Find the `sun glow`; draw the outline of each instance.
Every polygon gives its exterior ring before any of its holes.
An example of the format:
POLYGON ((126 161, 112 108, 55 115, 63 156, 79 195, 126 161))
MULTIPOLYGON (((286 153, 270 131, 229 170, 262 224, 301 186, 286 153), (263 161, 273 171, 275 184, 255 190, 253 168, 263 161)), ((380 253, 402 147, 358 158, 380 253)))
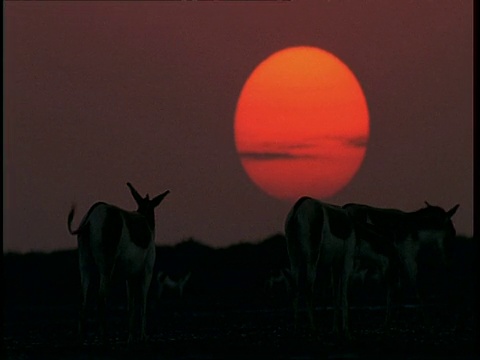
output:
POLYGON ((243 167, 253 182, 269 195, 282 199, 293 200, 304 194, 320 198, 330 197, 346 186, 358 170, 364 158, 369 134, 369 118, 366 100, 358 81, 350 69, 334 55, 318 48, 303 46, 285 49, 273 54, 258 65, 246 81, 239 97, 236 110, 234 127, 236 147, 243 167))

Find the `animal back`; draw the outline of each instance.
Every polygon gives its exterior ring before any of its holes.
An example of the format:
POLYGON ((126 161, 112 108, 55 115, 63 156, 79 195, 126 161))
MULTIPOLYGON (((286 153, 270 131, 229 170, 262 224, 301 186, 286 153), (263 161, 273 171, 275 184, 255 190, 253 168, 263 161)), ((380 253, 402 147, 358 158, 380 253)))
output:
POLYGON ((140 216, 134 217, 125 216, 125 220, 126 226, 130 235, 130 240, 137 246, 141 248, 146 249, 149 245, 153 239, 152 232, 149 227, 147 221, 144 217, 139 215, 140 216))
POLYGON ((329 226, 330 232, 334 237, 345 240, 351 235, 352 231, 352 226, 351 221, 344 210, 340 208, 326 207, 327 211, 328 222, 329 226))

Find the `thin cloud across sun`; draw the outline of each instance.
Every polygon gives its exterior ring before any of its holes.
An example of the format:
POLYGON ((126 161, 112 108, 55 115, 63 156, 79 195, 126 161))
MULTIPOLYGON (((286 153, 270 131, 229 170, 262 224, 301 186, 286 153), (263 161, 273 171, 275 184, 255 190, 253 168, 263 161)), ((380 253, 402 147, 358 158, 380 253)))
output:
POLYGON ((307 159, 314 159, 318 156, 307 154, 297 154, 286 152, 243 152, 238 154, 242 159, 246 159, 258 161, 286 160, 307 159))

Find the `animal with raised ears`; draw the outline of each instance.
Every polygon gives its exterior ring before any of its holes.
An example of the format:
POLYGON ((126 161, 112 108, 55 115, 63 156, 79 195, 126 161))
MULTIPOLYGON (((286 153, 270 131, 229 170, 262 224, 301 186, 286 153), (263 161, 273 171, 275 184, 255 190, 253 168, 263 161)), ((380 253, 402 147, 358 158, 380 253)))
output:
POLYGON ((265 290, 271 293, 275 292, 275 290, 281 290, 285 294, 290 294, 291 281, 290 268, 283 268, 285 269, 274 270, 270 271, 269 275, 265 282, 265 290))
POLYGON ((164 293, 167 288, 178 294, 179 299, 183 298, 184 289, 186 284, 191 276, 191 271, 176 280, 174 280, 171 276, 161 270, 157 275, 157 280, 158 288, 157 297, 160 299, 164 293))
POLYGON ((293 301, 295 328, 298 327, 299 300, 303 296, 305 300, 311 329, 315 331, 316 325, 314 319, 314 288, 318 267, 330 268, 332 272, 332 283, 334 295, 334 322, 333 329, 336 334, 345 338, 350 338, 348 326, 348 282, 354 268, 354 256, 356 240, 354 225, 344 208, 330 204, 308 197, 302 197, 296 202, 286 218, 285 231, 290 262, 293 291, 293 301))
POLYGON ((86 317, 87 295, 92 277, 96 269, 100 276, 100 286, 98 300, 98 310, 100 330, 100 334, 105 340, 106 332, 106 307, 107 295, 114 270, 120 272, 127 281, 127 285, 129 316, 129 342, 133 341, 136 336, 135 331, 138 321, 136 313, 140 313, 140 340, 146 340, 146 303, 155 261, 155 218, 154 209, 159 205, 169 192, 168 190, 161 194, 150 199, 148 193, 145 198, 140 195, 131 184, 127 184, 138 207, 136 211, 128 211, 103 202, 97 202, 89 210, 76 230, 72 230, 71 226, 76 208, 73 205, 68 217, 68 229, 71 235, 77 235, 82 295, 79 324, 79 332, 82 339, 86 333, 85 325, 86 317))
MULTIPOLYGON (((367 235, 364 243, 374 245, 363 249, 364 255, 375 257, 382 256, 382 250, 387 249, 391 259, 390 272, 396 275, 392 278, 398 280, 401 273, 407 278, 417 297, 421 301, 417 286, 417 254, 423 249, 431 249, 432 244, 436 248, 445 264, 448 255, 446 249, 449 241, 455 239, 456 231, 451 220, 458 208, 458 204, 447 211, 440 207, 431 205, 425 201, 427 206, 416 211, 410 212, 405 212, 395 209, 384 209, 361 204, 347 204, 343 207, 355 223, 373 228, 381 241, 376 241, 367 235)), ((390 297, 387 301, 387 322, 390 315, 390 297)), ((398 285, 387 280, 387 285, 391 289, 398 285)))

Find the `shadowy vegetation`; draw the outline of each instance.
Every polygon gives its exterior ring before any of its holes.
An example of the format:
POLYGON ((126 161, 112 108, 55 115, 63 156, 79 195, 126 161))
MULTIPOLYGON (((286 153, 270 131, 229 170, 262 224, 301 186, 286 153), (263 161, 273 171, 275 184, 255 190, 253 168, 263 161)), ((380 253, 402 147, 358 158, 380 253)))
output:
MULTIPOLYGON (((160 271, 166 272, 171 278, 176 279, 190 272, 192 273, 185 291, 185 299, 191 305, 208 306, 232 303, 241 305, 244 301, 249 304, 258 303, 257 295, 262 295, 266 278, 271 270, 288 267, 288 258, 283 235, 275 235, 258 244, 242 243, 225 248, 215 249, 192 239, 187 240, 174 246, 157 246, 157 254, 155 266, 155 275, 160 271)), ((80 283, 77 250, 67 250, 48 253, 29 253, 24 255, 12 253, 4 254, 4 302, 5 306, 31 305, 32 306, 78 304, 80 297, 80 283)), ((115 276, 112 291, 109 301, 119 304, 126 304, 125 283, 115 276)), ((156 284, 154 275, 151 288, 151 300, 155 300, 156 284)), ((98 280, 92 282, 92 287, 98 286, 98 280)))
MULTIPOLYGON (((223 306, 240 308, 271 305, 271 297, 267 296, 266 281, 272 272, 289 267, 289 263, 284 236, 279 234, 270 237, 256 244, 242 243, 223 248, 215 249, 192 239, 187 240, 174 246, 158 246, 155 272, 164 271, 173 279, 192 273, 184 294, 183 305, 203 307, 223 306)), ((78 259, 76 250, 47 253, 30 253, 22 255, 13 253, 4 254, 4 307, 23 305, 38 306, 49 306, 77 304, 79 300, 79 282, 78 259)), ((476 259, 478 252, 478 243, 472 238, 458 236, 455 242, 449 245, 449 268, 440 263, 439 258, 427 252, 419 254, 418 280, 420 287, 432 302, 441 302, 462 303, 464 307, 473 305, 478 269, 476 259)), ((384 305, 385 300, 382 286, 367 278, 364 283, 352 283, 351 294, 353 301, 365 305, 384 305)), ((126 304, 125 283, 116 278, 110 299, 113 303, 126 304)), ((155 301, 156 283, 153 279, 151 290, 150 302, 155 301)), ((286 293, 283 300, 275 303, 290 306, 286 293)), ((317 286, 319 294, 327 295, 325 290, 317 286)), ((91 286, 99 286, 96 282, 91 286)))

